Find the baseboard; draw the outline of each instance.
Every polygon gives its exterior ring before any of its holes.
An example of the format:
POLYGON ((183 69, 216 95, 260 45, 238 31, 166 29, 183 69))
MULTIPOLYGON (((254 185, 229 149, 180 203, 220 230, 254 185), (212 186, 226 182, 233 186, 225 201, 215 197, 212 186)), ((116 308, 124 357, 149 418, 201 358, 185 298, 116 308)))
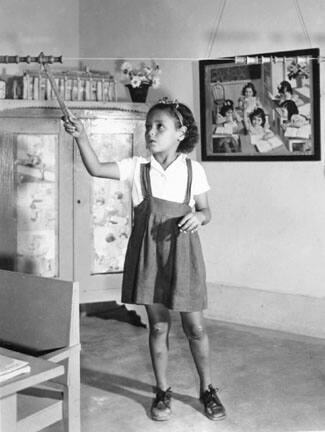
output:
POLYGON ((279 293, 259 290, 248 288, 237 287, 208 283, 208 289, 209 307, 205 312, 205 316, 210 319, 214 319, 239 324, 287 332, 302 335, 320 338, 325 338, 325 299, 306 296, 279 293))

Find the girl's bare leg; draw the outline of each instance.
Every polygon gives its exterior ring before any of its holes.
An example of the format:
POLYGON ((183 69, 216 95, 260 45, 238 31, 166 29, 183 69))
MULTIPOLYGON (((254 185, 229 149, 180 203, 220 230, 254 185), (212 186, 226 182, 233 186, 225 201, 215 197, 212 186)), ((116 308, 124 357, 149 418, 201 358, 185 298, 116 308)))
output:
POLYGON ((200 393, 202 393, 208 389, 209 384, 211 384, 211 375, 210 354, 209 341, 202 312, 201 310, 196 312, 181 312, 181 316, 183 329, 189 341, 191 351, 200 379, 200 393))
POLYGON ((164 391, 168 388, 167 377, 168 356, 169 346, 169 335, 171 324, 170 314, 167 308, 160 304, 146 305, 149 322, 149 344, 152 363, 155 376, 157 387, 164 391))

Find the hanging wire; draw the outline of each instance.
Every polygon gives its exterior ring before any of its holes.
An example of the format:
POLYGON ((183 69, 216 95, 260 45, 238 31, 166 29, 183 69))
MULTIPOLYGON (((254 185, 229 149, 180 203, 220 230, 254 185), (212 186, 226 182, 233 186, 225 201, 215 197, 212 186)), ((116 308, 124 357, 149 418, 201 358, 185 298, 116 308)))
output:
MULTIPOLYGON (((253 56, 248 55, 244 56, 238 55, 240 56, 222 57, 214 57, 215 60, 233 60, 237 63, 263 63, 264 60, 280 62, 282 57, 276 57, 272 55, 253 56)), ((206 59, 210 59, 213 47, 218 34, 222 18, 227 4, 227 0, 223 0, 216 15, 212 32, 209 39, 206 59)), ((312 42, 306 25, 303 16, 298 0, 293 0, 297 15, 303 30, 304 36, 312 49, 312 42)), ((125 57, 65 57, 65 61, 110 61, 125 60, 125 57)), ((194 61, 205 60, 201 58, 171 58, 155 57, 155 60, 165 61, 169 61, 173 60, 178 61, 194 61)), ((316 60, 319 62, 325 62, 325 56, 313 57, 307 55, 308 60, 316 60)), ((147 57, 137 57, 131 58, 127 57, 128 60, 133 61, 144 60, 149 61, 153 58, 147 57)), ((285 57, 283 57, 284 62, 285 57)))
POLYGON ((312 42, 305 23, 298 0, 294 0, 294 2, 299 20, 302 26, 303 32, 305 36, 308 43, 309 43, 310 47, 312 47, 312 42))
POLYGON ((216 16, 215 23, 216 23, 214 31, 212 31, 208 46, 208 51, 207 58, 210 58, 213 46, 217 36, 219 29, 222 17, 223 17, 224 12, 227 1, 228 0, 223 0, 222 3, 221 7, 218 12, 216 16))

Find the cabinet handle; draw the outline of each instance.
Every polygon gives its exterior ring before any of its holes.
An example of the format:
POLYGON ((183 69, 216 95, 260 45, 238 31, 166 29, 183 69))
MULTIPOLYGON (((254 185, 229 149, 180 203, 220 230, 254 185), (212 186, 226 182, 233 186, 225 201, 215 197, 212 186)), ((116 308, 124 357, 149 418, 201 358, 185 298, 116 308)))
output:
POLYGON ((79 200, 78 198, 77 203, 80 204, 81 202, 80 198, 79 200))

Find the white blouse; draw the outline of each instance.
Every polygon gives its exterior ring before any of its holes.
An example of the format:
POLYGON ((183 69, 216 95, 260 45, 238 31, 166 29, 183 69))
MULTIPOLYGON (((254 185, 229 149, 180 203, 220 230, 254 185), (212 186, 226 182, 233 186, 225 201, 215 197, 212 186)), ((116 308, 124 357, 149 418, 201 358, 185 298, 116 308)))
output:
MULTIPOLYGON (((143 199, 141 188, 140 175, 140 165, 146 163, 150 160, 151 164, 150 175, 151 187, 153 196, 162 199, 181 203, 185 200, 187 181, 187 175, 186 154, 181 154, 164 170, 152 155, 149 159, 135 156, 132 158, 128 158, 117 162, 119 169, 121 181, 127 181, 132 189, 132 199, 134 207, 140 204, 143 199)), ((195 203, 194 196, 199 195, 206 192, 210 189, 204 168, 199 162, 192 160, 192 172, 193 170, 190 205, 193 207, 195 203)))

